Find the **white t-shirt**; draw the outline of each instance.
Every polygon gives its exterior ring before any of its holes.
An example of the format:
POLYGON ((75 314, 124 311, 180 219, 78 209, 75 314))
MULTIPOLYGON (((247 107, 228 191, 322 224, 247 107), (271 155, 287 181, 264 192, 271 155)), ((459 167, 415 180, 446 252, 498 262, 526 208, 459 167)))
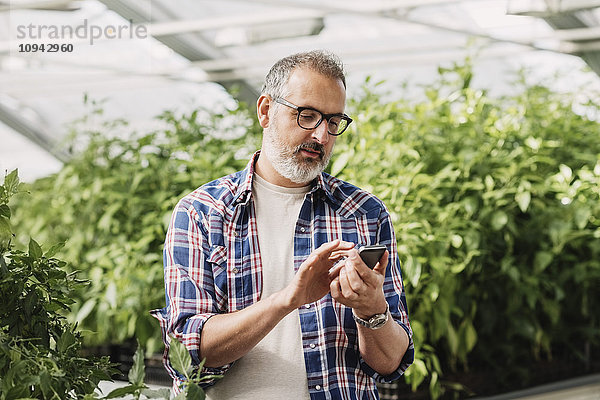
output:
MULTIPOLYGON (((309 399, 306 371, 302 347, 301 332, 298 309, 289 314, 261 341, 246 355, 237 361, 220 381, 207 390, 207 399, 212 400, 255 400, 309 399)), ((284 288, 295 276, 293 258, 293 241, 295 226, 304 198, 311 187, 289 188, 273 185, 254 173, 252 191, 258 231, 258 235, 262 265, 263 288, 261 298, 266 297, 284 288)))

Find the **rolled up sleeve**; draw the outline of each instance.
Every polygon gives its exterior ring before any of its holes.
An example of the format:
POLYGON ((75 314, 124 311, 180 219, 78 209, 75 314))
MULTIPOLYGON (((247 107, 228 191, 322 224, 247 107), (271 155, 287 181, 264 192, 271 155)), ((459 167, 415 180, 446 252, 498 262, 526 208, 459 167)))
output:
POLYGON ((398 379, 403 375, 406 370, 414 361, 414 352, 413 335, 409 320, 408 310, 399 260, 395 235, 389 214, 385 208, 384 208, 378 221, 378 243, 385 245, 390 250, 388 266, 386 270, 386 277, 383 288, 392 318, 397 323, 406 331, 409 341, 408 347, 397 370, 390 374, 385 376, 378 373, 372 368, 361 358, 361 369, 378 382, 384 383, 388 383, 398 379))
MULTIPOLYGON (((210 246, 203 216, 198 213, 191 202, 184 198, 178 204, 173 213, 166 237, 163 254, 166 307, 150 312, 159 321, 165 346, 164 361, 166 369, 174 380, 174 389, 176 390, 183 377, 170 363, 168 358, 170 341, 175 338, 185 345, 191 356, 193 365, 198 365, 201 360, 199 351, 202 332, 204 325, 209 318, 221 312, 215 292, 213 264, 211 261, 216 254, 224 257, 223 252, 210 246)), ((222 375, 230 368, 231 363, 218 368, 203 368, 202 375, 222 375)), ((206 387, 214 382, 210 380, 202 384, 206 387)))

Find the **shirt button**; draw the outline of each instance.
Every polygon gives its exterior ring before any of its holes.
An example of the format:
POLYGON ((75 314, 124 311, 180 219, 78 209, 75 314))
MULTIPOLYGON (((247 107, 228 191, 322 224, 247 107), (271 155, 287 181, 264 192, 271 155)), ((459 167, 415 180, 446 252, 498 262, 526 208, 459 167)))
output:
POLYGON ((317 390, 321 390, 321 386, 320 385, 316 385, 315 388, 317 390))
POLYGON ((304 308, 305 307, 307 309, 311 308, 310 307, 310 304, 305 304, 304 308))
POLYGON ((233 234, 236 238, 238 235, 237 231, 234 231, 233 234))
POLYGON ((311 349, 313 349, 317 346, 313 343, 311 343, 310 346, 311 349))
POLYGON ((237 268, 233 268, 232 271, 234 273, 238 273, 239 271, 239 269, 237 268))
POLYGON ((301 232, 305 232, 307 230, 303 227, 301 227, 300 230, 301 232))

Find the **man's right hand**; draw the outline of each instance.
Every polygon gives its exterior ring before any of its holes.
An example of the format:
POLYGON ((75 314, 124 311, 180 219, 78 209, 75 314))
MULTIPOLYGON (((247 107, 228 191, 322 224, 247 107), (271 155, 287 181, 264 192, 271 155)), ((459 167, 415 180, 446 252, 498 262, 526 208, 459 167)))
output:
POLYGON ((328 293, 330 289, 330 283, 339 273, 339 267, 330 272, 330 270, 343 252, 353 248, 353 243, 336 240, 322 245, 311 253, 307 259, 303 262, 291 283, 283 289, 265 298, 244 309, 235 312, 215 315, 207 320, 203 328, 200 346, 200 356, 206 359, 205 367, 219 367, 238 359, 246 354, 261 340, 289 313, 305 304, 317 301, 328 293))
POLYGON ((328 293, 330 289, 329 284, 334 277, 330 273, 330 269, 335 265, 336 259, 335 252, 352 249, 355 245, 350 242, 345 242, 338 239, 323 244, 312 252, 309 256, 300 266, 292 281, 282 292, 282 299, 290 309, 298 308, 305 304, 314 302, 320 299, 328 293))

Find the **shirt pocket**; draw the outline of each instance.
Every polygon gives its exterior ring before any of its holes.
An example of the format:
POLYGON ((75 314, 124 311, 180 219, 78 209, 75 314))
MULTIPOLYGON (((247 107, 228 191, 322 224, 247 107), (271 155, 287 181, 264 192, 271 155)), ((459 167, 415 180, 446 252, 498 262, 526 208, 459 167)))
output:
MULTIPOLYGON (((215 301, 217 306, 220 311, 225 312, 228 310, 228 303, 227 298, 228 288, 227 265, 227 249, 223 246, 215 245, 211 247, 207 260, 211 268, 214 284, 214 288, 212 288, 215 301)), ((205 285, 210 285, 210 282, 201 282, 205 285)))

